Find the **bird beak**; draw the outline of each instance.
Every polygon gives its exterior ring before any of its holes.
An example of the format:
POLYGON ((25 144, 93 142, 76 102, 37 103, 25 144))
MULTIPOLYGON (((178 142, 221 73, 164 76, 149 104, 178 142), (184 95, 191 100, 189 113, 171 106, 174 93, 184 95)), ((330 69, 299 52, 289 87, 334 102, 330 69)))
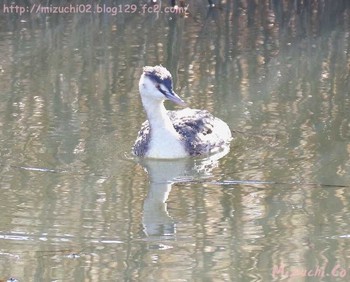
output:
POLYGON ((175 92, 171 90, 171 91, 165 93, 165 97, 169 100, 179 105, 183 106, 187 106, 187 105, 175 92))

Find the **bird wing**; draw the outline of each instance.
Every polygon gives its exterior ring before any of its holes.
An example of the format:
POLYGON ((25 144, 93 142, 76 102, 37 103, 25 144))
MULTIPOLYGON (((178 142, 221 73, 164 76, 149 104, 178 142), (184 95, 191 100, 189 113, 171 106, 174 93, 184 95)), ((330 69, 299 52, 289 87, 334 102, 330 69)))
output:
POLYGON ((206 110, 185 109, 180 111, 169 111, 168 114, 176 131, 180 134, 186 146, 186 150, 193 156, 210 153, 213 149, 218 150, 224 146, 231 138, 230 132, 224 132, 229 130, 226 124, 225 124, 219 119, 215 117, 206 110))
POLYGON ((150 128, 148 120, 146 120, 141 126, 141 128, 138 133, 135 143, 133 147, 133 153, 137 156, 141 157, 145 155, 148 149, 148 148, 150 141, 150 128))
MULTIPOLYGON (((192 156, 196 156, 204 154, 214 153, 216 151, 220 151, 231 139, 231 133, 227 125, 221 120, 215 117, 206 110, 188 109, 189 108, 178 111, 167 111, 168 115, 175 129, 181 137, 184 143, 187 152, 192 156)), ((133 150, 134 154, 141 157, 146 154, 150 141, 150 129, 149 122, 146 120, 142 125, 134 145, 133 150)))

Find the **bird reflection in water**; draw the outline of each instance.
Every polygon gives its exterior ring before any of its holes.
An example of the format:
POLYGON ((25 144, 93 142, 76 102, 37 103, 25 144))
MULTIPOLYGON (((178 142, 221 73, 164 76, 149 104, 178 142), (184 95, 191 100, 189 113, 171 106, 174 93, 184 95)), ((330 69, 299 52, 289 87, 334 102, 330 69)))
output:
POLYGON ((228 149, 217 154, 201 159, 192 158, 171 160, 139 159, 139 162, 143 167, 147 173, 149 178, 149 190, 147 196, 144 201, 143 208, 143 216, 142 221, 144 234, 149 237, 155 237, 162 236, 168 238, 166 239, 174 238, 176 233, 176 221, 169 214, 167 206, 167 200, 174 184, 179 183, 187 183, 196 182, 212 176, 212 170, 219 165, 219 159, 228 153, 229 149, 228 149))

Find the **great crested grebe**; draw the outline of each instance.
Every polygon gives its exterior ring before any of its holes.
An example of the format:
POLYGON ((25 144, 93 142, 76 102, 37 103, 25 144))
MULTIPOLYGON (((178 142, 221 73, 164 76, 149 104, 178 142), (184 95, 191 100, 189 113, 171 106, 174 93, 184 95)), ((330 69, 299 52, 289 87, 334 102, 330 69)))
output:
POLYGON ((146 112, 148 120, 143 123, 133 147, 133 151, 134 155, 147 158, 171 159, 213 154, 227 148, 232 138, 231 132, 227 124, 218 118, 215 117, 205 110, 191 109, 187 108, 177 111, 167 111, 164 106, 164 100, 169 100, 182 106, 186 106, 185 102, 172 90, 172 78, 170 72, 164 67, 159 65, 154 67, 148 66, 144 67, 139 83, 139 90, 143 106, 146 112))

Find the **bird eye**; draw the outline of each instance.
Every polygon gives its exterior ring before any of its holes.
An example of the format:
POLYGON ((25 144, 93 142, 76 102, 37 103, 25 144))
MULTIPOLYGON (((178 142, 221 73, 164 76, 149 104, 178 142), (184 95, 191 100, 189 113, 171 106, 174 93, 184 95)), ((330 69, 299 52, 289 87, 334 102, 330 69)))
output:
POLYGON ((164 95, 166 95, 166 91, 162 89, 162 88, 158 82, 156 85, 155 83, 155 86, 158 90, 160 92, 164 95))

